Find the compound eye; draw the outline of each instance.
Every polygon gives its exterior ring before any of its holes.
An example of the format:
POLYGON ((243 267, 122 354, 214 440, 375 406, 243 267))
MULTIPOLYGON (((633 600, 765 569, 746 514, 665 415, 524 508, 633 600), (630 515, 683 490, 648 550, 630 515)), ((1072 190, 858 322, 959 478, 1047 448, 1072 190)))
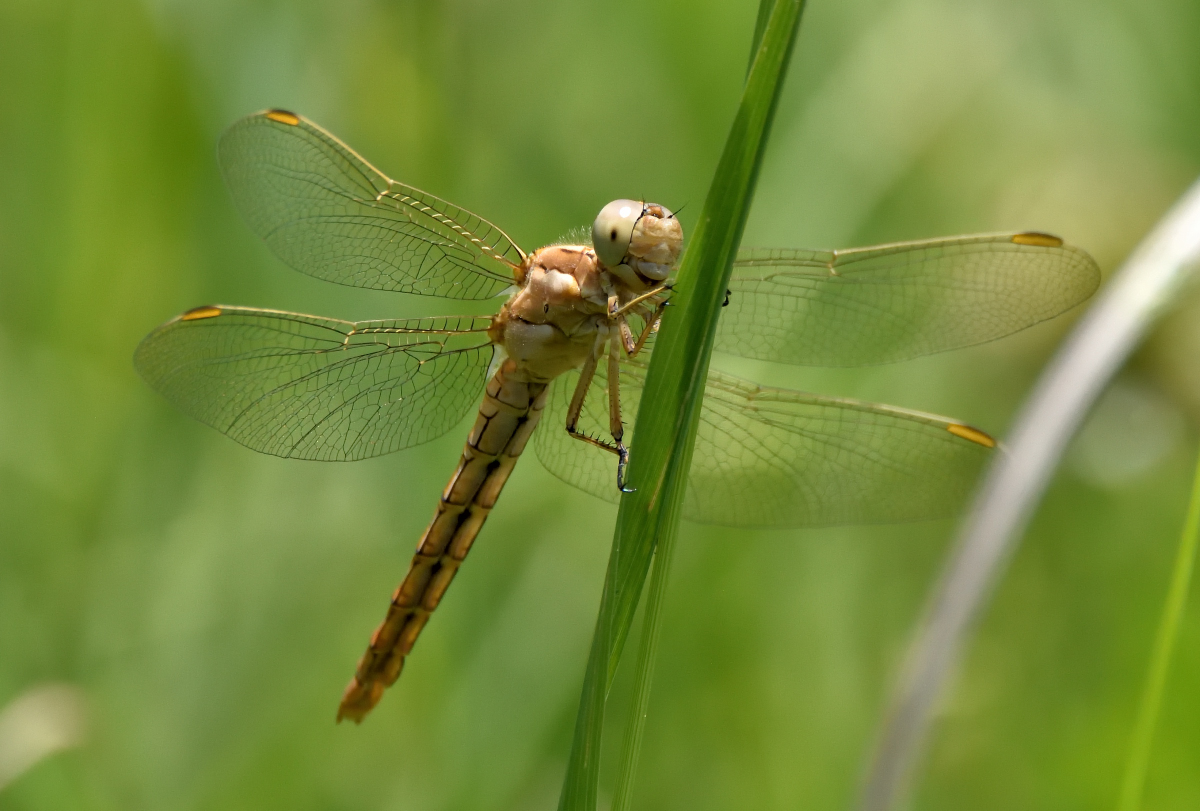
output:
POLYGON ((630 245, 634 228, 643 213, 643 202, 624 199, 614 201, 606 205, 599 213, 592 226, 593 247, 601 263, 608 268, 614 268, 624 261, 630 245))

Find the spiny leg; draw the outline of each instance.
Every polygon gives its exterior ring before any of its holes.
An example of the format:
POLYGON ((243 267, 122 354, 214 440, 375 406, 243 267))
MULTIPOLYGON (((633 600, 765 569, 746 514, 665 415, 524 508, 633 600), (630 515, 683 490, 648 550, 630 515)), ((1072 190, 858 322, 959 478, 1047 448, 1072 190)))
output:
POLYGON ((625 316, 620 316, 616 318, 616 322, 621 344, 628 355, 636 348, 636 339, 634 338, 632 330, 625 316))
MULTIPOLYGON (((617 318, 619 328, 623 345, 628 357, 632 358, 638 355, 648 339, 654 332, 665 309, 668 305, 668 301, 661 301, 652 313, 643 316, 646 320, 646 325, 635 342, 626 317, 622 315, 617 318)), ((642 315, 643 311, 640 307, 637 314, 642 315)))
POLYGON ((597 366, 598 360, 596 352, 594 348, 580 369, 580 377, 573 393, 572 400, 569 406, 566 421, 566 430, 572 437, 596 444, 600 442, 576 430, 578 421, 586 395, 592 383, 597 366))
MULTIPOLYGON (((580 371, 580 378, 577 384, 568 410, 565 427, 569 436, 600 448, 618 456, 618 487, 624 492, 632 492, 624 487, 624 469, 628 459, 628 452, 620 441, 620 432, 613 436, 619 441, 616 445, 591 436, 577 429, 584 402, 593 381, 599 358, 599 352, 602 347, 598 346, 589 356, 580 371)), ((610 416, 611 404, 616 397, 611 393, 616 382, 610 382, 610 416)), ((620 426, 619 411, 616 424, 620 426)), ((610 356, 610 370, 613 363, 610 356)))
POLYGON ((609 318, 616 318, 625 314, 638 305, 663 293, 672 290, 672 285, 668 284, 662 284, 618 306, 619 302, 615 301, 613 297, 610 297, 609 304, 609 318))
POLYGON ((588 358, 580 370, 580 378, 577 384, 568 410, 565 429, 571 437, 603 449, 619 456, 619 451, 614 445, 591 436, 577 429, 578 422, 586 396, 593 381, 598 362, 598 353, 594 351, 588 358))
POLYGON ((629 453, 622 441, 623 437, 623 425, 621 414, 619 391, 619 374, 620 348, 614 338, 609 345, 608 370, 608 392, 610 419, 610 431, 617 449, 618 457, 617 482, 618 489, 624 493, 633 492, 633 488, 626 488, 625 483, 625 474, 629 458, 629 453))

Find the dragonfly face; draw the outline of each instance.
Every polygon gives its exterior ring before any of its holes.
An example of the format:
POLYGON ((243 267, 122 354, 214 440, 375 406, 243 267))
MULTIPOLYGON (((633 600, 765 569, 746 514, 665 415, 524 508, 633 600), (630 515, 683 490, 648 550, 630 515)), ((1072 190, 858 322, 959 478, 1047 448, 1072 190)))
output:
POLYGON ((637 292, 665 280, 678 259, 682 246, 682 228, 673 213, 661 205, 623 199, 611 202, 602 209, 593 224, 592 231, 593 245, 601 262, 637 292))
MULTIPOLYGON (((487 299, 518 286, 495 316, 350 322, 281 311, 215 305, 193 308, 149 333, 135 352, 135 365, 146 380, 179 408, 250 448, 279 456, 332 461, 358 459, 407 448, 441 435, 477 411, 463 453, 411 562, 342 699, 337 716, 360 721, 398 676, 408 653, 451 582, 528 441, 552 474, 608 500, 620 497, 628 454, 622 416, 637 409, 652 343, 684 237, 675 215, 661 205, 621 199, 604 207, 593 225, 593 245, 554 245, 527 254, 496 225, 451 203, 387 177, 331 134, 295 113, 274 110, 244 118, 222 136, 218 158, 235 202, 248 223, 283 261, 305 273, 340 284, 468 300, 487 299)), ((1052 236, 1025 232, 955 237, 847 250, 757 249, 738 253, 714 345, 718 351, 783 363, 841 366, 891 362, 996 339, 1065 312, 1095 291, 1100 275, 1090 256, 1052 236)), ((953 514, 969 492, 995 440, 956 420, 896 407, 771 388, 710 371, 684 506, 686 518, 736 526, 795 526, 927 519, 953 514)))

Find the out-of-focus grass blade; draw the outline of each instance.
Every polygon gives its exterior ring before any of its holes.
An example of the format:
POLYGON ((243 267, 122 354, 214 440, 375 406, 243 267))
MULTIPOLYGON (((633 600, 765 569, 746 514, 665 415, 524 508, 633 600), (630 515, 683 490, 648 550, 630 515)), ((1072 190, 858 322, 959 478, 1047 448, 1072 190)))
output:
POLYGON ((1187 599, 1196 554, 1197 540, 1200 535, 1200 457, 1198 457, 1192 491, 1168 592, 1157 634, 1118 802, 1118 811, 1137 811, 1140 807, 1154 734, 1181 621, 1187 599))
POLYGON ((592 811, 596 805, 605 699, 645 581, 656 544, 669 547, 677 531, 716 324, 751 201, 768 134, 797 33, 804 0, 763 0, 756 32, 756 44, 740 104, 696 228, 681 265, 671 305, 667 310, 657 341, 637 419, 628 481, 637 489, 621 502, 596 628, 589 657, 566 776, 560 800, 559 811, 592 811))
POLYGON ((860 811, 890 811, 902 802, 910 774, 921 753, 935 703, 986 600, 1011 557, 1069 441, 1109 381, 1180 292, 1200 277, 1200 183, 1198 179, 1146 236, 1086 312, 1043 371, 1016 420, 1007 443, 1008 452, 994 458, 962 526, 908 653, 878 736, 857 806, 860 811))

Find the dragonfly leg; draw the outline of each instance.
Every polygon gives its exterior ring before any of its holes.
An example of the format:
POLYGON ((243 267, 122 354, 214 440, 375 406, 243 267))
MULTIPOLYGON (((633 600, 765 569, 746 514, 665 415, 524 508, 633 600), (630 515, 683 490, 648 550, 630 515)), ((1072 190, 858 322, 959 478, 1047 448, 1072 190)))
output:
MULTIPOLYGON (((646 325, 636 342, 625 341, 625 347, 628 357, 632 358, 637 356, 650 336, 657 330, 660 318, 668 305, 669 301, 662 301, 646 319, 646 325)), ((632 339, 632 335, 626 320, 622 317, 620 322, 624 327, 621 338, 625 339, 627 332, 632 339)))
POLYGON ((609 311, 609 318, 615 318, 624 315, 639 304, 656 297, 663 293, 673 289, 672 285, 668 284, 664 284, 656 287, 630 300, 619 306, 610 298, 609 311))
POLYGON ((628 450, 623 443, 623 424, 620 405, 619 386, 620 362, 620 348, 615 340, 611 340, 609 345, 608 366, 608 386, 610 421, 610 431, 616 447, 619 459, 617 473, 617 488, 624 493, 634 492, 633 488, 627 487, 625 481, 625 472, 628 464, 629 454, 628 450))
POLYGON ((634 352, 637 344, 637 340, 634 336, 631 328, 625 316, 619 316, 616 320, 621 344, 624 348, 627 354, 634 352))
POLYGON ((575 389, 568 410, 566 422, 566 430, 572 436, 577 438, 591 440, 591 438, 576 430, 577 423, 582 410, 584 400, 594 378, 598 360, 596 351, 592 351, 580 370, 580 377, 575 389))
MULTIPOLYGON (((629 455, 628 451, 621 441, 623 430, 620 419, 619 401, 613 391, 616 384, 610 384, 610 428, 612 423, 612 404, 617 403, 615 422, 617 429, 614 433, 615 444, 589 435, 577 428, 578 422, 587 393, 593 381, 598 362, 598 351, 594 351, 587 359, 580 371, 580 378, 574 392, 568 410, 565 428, 569 436, 614 454, 618 456, 618 488, 623 492, 633 492, 625 486, 624 477, 629 455)), ((615 364, 614 358, 610 353, 610 377, 614 380, 612 368, 615 364)))
POLYGON ((629 454, 628 449, 622 444, 618 444, 618 451, 617 485, 620 492, 625 493, 630 493, 635 492, 636 488, 630 488, 625 485, 625 475, 629 458, 629 454))
POLYGON ((580 371, 580 378, 577 384, 568 409, 565 429, 571 437, 593 445, 620 456, 620 452, 616 446, 578 430, 577 425, 587 393, 593 381, 598 362, 597 353, 593 352, 585 362, 580 371))

